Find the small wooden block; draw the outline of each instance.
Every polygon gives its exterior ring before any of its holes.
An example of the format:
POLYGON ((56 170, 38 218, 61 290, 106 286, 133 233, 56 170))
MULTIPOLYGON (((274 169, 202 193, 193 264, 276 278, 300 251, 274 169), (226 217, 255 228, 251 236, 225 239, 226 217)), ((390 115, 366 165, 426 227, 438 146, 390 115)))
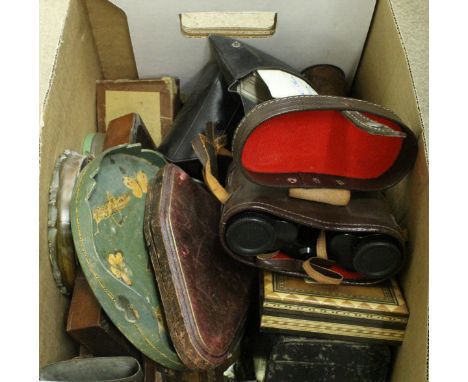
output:
POLYGON ((72 338, 83 346, 94 356, 129 356, 138 357, 138 352, 108 319, 98 302, 88 284, 80 268, 75 281, 75 283, 67 321, 66 331, 72 338))

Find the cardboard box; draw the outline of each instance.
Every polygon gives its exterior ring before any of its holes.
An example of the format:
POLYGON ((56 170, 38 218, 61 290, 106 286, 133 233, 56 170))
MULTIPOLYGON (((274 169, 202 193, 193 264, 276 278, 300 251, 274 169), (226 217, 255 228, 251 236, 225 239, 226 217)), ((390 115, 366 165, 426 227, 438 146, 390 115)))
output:
MULTIPOLYGON (((56 159, 65 148, 80 151, 83 139, 88 133, 96 131, 96 95, 95 84, 97 80, 125 78, 130 80, 138 77, 125 14, 107 0, 69 0, 56 52, 51 52, 51 76, 48 86, 41 86, 45 98, 43 102, 40 154, 40 330, 40 366, 77 355, 79 350, 65 332, 65 321, 69 300, 58 292, 53 279, 49 262, 47 243, 47 212, 48 190, 56 159)), ((423 381, 427 380, 428 328, 428 164, 424 126, 427 116, 427 104, 425 98, 424 76, 412 63, 411 40, 401 34, 404 27, 413 29, 425 38, 424 32, 419 31, 421 22, 408 25, 398 23, 403 13, 393 8, 398 2, 387 0, 379 0, 376 8, 368 37, 352 88, 353 96, 381 104, 395 111, 419 137, 420 149, 414 169, 407 179, 389 192, 396 216, 408 227, 409 247, 409 261, 399 279, 410 313, 409 319, 403 344, 397 349, 392 381, 423 381)), ((408 7, 427 9, 427 4, 423 1, 416 1, 408 7)))

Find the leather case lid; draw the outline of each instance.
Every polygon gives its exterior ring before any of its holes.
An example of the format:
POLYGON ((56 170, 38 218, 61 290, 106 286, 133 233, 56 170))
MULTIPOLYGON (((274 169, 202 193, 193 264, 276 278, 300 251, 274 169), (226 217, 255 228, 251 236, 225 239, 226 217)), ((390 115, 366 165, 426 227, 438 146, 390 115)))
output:
POLYGON ((417 152, 417 140, 414 134, 393 112, 378 105, 356 99, 341 97, 313 95, 305 95, 275 99, 261 103, 250 111, 239 124, 234 134, 232 145, 234 159, 249 180, 262 185, 276 187, 332 188, 365 191, 374 191, 388 188, 399 182, 411 169, 415 161, 417 152), (406 135, 405 137, 385 136, 390 132, 406 135))
POLYGON ((165 328, 164 317, 143 235, 143 219, 148 183, 165 162, 159 153, 148 150, 141 150, 140 145, 122 145, 108 150, 98 156, 83 170, 78 179, 74 190, 70 207, 73 237, 78 258, 86 278, 94 294, 108 316, 115 325, 136 348, 150 358, 166 367, 177 369, 184 368, 173 348, 168 334, 165 328))
MULTIPOLYGON (((377 233, 388 235, 398 241, 404 249, 404 242, 400 229, 385 200, 379 193, 354 193, 348 206, 335 206, 293 198, 289 198, 287 189, 266 187, 248 181, 238 167, 233 166, 229 172, 227 188, 231 195, 229 199, 223 207, 220 225, 220 233, 222 242, 227 251, 236 259, 250 265, 295 276, 306 277, 300 260, 284 262, 285 268, 275 268, 258 264, 256 257, 239 256, 230 251, 225 239, 225 232, 229 219, 242 212, 253 211, 268 213, 274 216, 320 230, 363 233, 377 233)), ((367 279, 353 280, 344 278, 343 284, 369 284, 382 281, 378 279, 371 280, 367 279)))
POLYGON ((221 364, 229 357, 229 353, 241 331, 247 311, 251 282, 253 273, 250 269, 235 261, 224 251, 218 236, 218 224, 220 217, 220 204, 205 188, 202 184, 193 180, 177 166, 169 164, 164 166, 155 178, 149 190, 145 214, 145 234, 166 315, 168 326, 174 346, 183 362, 191 369, 204 369, 221 364))

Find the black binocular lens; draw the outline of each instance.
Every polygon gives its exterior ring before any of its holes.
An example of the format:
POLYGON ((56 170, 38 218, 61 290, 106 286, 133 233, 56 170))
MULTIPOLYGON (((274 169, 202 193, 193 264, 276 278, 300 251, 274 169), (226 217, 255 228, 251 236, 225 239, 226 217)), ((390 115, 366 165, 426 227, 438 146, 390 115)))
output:
POLYGON ((270 253, 281 249, 282 245, 286 243, 294 242, 298 234, 298 229, 295 224, 285 221, 273 218, 264 214, 251 212, 243 214, 234 218, 229 224, 226 231, 226 240, 229 247, 232 251, 240 255, 253 256, 261 254, 270 253))
POLYGON ((327 238, 327 250, 329 258, 336 261, 338 264, 351 271, 358 272, 370 278, 380 278, 390 274, 397 270, 402 261, 402 251, 396 241, 387 235, 377 234, 364 234, 360 235, 348 233, 330 233, 327 238))
MULTIPOLYGON (((316 243, 319 230, 289 222, 261 212, 250 212, 237 215, 228 222, 225 237, 229 248, 235 253, 242 256, 254 256, 274 252, 280 250, 291 257, 302 260, 316 256, 316 243)), ((402 250, 398 242, 391 237, 383 234, 363 233, 332 232, 326 232, 327 251, 328 259, 334 260, 337 264, 350 271, 357 272, 368 278, 383 278, 397 271, 403 260, 402 250)))

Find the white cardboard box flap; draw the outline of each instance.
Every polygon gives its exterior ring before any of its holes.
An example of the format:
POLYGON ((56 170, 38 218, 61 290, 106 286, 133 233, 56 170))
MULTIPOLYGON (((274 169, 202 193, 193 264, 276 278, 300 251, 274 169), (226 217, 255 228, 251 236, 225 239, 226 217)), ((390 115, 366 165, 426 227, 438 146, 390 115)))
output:
MULTIPOLYGON (((352 81, 364 46, 375 6, 375 0, 257 0, 253 2, 249 0, 205 2, 194 0, 174 1, 152 0, 110 0, 126 13, 139 77, 146 78, 168 75, 180 77, 182 89, 203 66, 208 60, 210 55, 208 39, 188 37, 181 30, 181 14, 188 12, 245 12, 252 14, 259 11, 276 13, 276 29, 271 36, 259 38, 249 38, 247 43, 270 54, 287 63, 298 70, 302 70, 311 65, 325 63, 337 65, 345 71, 348 83, 352 81)), ((216 28, 223 24, 219 17, 214 17, 216 28)), ((232 20, 226 20, 226 25, 232 25, 232 20)))

